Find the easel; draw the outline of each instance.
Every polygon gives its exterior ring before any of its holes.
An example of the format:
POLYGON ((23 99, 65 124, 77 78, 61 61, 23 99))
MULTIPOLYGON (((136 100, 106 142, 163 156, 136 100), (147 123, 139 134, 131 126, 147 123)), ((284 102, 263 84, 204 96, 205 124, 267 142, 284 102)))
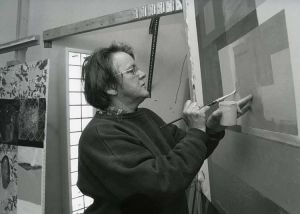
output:
POLYGON ((28 24, 29 4, 29 0, 18 0, 17 22, 16 29, 16 40, 11 41, 3 44, 0 44, 0 54, 2 54, 10 52, 15 51, 15 60, 9 61, 7 62, 7 66, 15 65, 17 64, 24 63, 26 59, 26 55, 27 49, 28 47, 35 46, 40 44, 40 37, 41 36, 37 35, 28 36, 28 24))

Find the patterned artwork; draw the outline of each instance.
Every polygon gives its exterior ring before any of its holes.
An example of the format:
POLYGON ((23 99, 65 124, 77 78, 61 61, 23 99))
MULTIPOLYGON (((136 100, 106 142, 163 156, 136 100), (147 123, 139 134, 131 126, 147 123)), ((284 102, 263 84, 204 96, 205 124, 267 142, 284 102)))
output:
POLYGON ((34 63, 8 67, 0 68, 0 117, 3 118, 0 122, 0 143, 37 147, 43 147, 45 126, 46 110, 46 95, 48 67, 48 60, 43 60, 34 63))
POLYGON ((43 161, 45 153, 44 146, 45 142, 46 116, 48 77, 49 66, 48 60, 40 60, 40 61, 13 66, 5 67, 0 68, 0 164, 0 214, 37 213, 42 213, 43 207, 42 203, 44 195, 42 191, 43 182, 42 178, 43 170, 43 161))
POLYGON ((0 173, 0 213, 3 214, 12 214, 16 213, 17 203, 17 151, 17 147, 12 145, 0 144, 0 164, 1 168, 0 173))
POLYGON ((47 82, 48 68, 48 60, 43 60, 33 63, 27 63, 19 65, 0 68, 0 99, 15 99, 42 98, 46 97, 47 82))
POLYGON ((41 98, 37 99, 13 99, 15 100, 7 99, 0 99, 0 118, 4 119, 0 121, 0 143, 28 146, 37 147, 43 147, 45 122, 46 113, 46 102, 45 98, 41 98))
POLYGON ((1 117, 0 124, 0 143, 4 143, 11 144, 17 140, 17 134, 18 120, 20 104, 19 100, 12 100, 0 99, 0 119, 1 117))

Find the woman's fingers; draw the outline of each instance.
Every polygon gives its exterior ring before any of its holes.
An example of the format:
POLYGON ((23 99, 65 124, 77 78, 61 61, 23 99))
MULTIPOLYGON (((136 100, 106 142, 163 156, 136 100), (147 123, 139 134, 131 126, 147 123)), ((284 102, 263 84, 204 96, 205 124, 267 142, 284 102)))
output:
POLYGON ((239 109, 237 116, 238 117, 242 116, 244 114, 251 109, 251 103, 249 103, 245 104, 242 108, 239 109))
POLYGON ((253 96, 252 95, 248 95, 237 102, 238 112, 237 117, 240 117, 241 116, 251 109, 251 103, 253 99, 253 96))
POLYGON ((208 118, 206 124, 207 127, 215 131, 216 132, 222 131, 226 128, 220 124, 220 122, 222 115, 222 111, 219 109, 215 110, 208 118))
POLYGON ((183 112, 184 118, 190 128, 197 128, 203 130, 205 129, 205 124, 206 116, 205 118, 206 111, 211 107, 207 106, 201 107, 195 102, 189 100, 185 103, 184 107, 184 111, 183 112))
POLYGON ((241 109, 250 102, 252 101, 253 97, 252 95, 249 95, 239 100, 237 103, 240 109, 241 109))

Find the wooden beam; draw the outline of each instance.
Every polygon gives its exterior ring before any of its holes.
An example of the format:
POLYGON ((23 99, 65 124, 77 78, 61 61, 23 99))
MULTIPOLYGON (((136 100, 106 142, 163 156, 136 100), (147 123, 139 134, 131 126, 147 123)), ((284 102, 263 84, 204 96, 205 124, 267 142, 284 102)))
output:
POLYGON ((18 0, 18 8, 16 32, 16 38, 18 39, 23 38, 27 36, 28 36, 28 26, 29 8, 29 0, 18 0))
POLYGON ((97 30, 111 27, 115 26, 129 23, 143 20, 151 18, 155 16, 163 16, 182 12, 182 5, 180 0, 167 0, 169 1, 164 1, 146 5, 141 7, 127 10, 103 16, 63 26, 47 30, 43 32, 44 47, 50 47, 53 40, 59 39, 65 37, 79 34, 97 30))
POLYGON ((33 46, 41 44, 40 43, 40 36, 38 35, 33 35, 35 36, 31 36, 23 38, 9 42, 4 44, 0 44, 0 54, 1 54, 17 50, 33 46))
MULTIPOLYGON (((18 0, 18 13, 16 29, 16 39, 19 39, 24 38, 28 36, 28 26, 29 8, 29 0, 18 0)), ((21 49, 17 49, 15 52, 15 57, 16 61, 21 62, 25 62, 26 58, 26 54, 27 48, 23 48, 21 49)))

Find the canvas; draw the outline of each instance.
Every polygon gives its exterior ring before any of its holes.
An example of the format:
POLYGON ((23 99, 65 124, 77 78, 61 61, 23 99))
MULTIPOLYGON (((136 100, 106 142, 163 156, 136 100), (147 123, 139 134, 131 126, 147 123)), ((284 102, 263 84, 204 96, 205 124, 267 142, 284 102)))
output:
POLYGON ((300 146, 299 129, 300 114, 297 110, 300 104, 300 87, 295 83, 299 76, 297 71, 300 67, 299 59, 299 45, 296 38, 299 34, 293 20, 293 1, 276 3, 265 0, 248 0, 244 1, 226 0, 200 0, 195 2, 196 20, 203 92, 204 103, 207 103, 237 88, 238 92, 235 97, 231 97, 232 100, 237 100, 249 94, 254 96, 251 111, 238 122, 238 126, 229 128, 233 131, 245 133, 294 145, 300 146))
MULTIPOLYGON (((247 0, 243 1, 235 0, 185 0, 187 29, 191 64, 191 79, 193 92, 197 95, 197 101, 207 103, 227 93, 236 87, 241 87, 236 95, 227 99, 237 100, 249 93, 254 95, 251 111, 239 119, 238 125, 226 129, 226 135, 218 147, 208 160, 209 173, 205 171, 205 178, 210 182, 202 190, 205 195, 221 213, 241 213, 245 214, 260 213, 299 213, 300 208, 299 201, 299 156, 300 140, 299 136, 300 128, 300 83, 300 50, 300 29, 299 14, 300 2, 292 0, 247 0)), ((218 106, 211 107, 210 111, 215 110, 218 106)))
POLYGON ((284 14, 282 10, 281 12, 272 17, 268 20, 236 41, 225 47, 219 51, 219 57, 221 70, 223 93, 226 94, 234 88, 239 88, 236 100, 249 94, 253 94, 255 98, 252 104, 252 111, 244 118, 242 118, 242 126, 257 128, 277 132, 295 135, 298 135, 295 97, 293 79, 291 67, 290 56, 284 14))
POLYGON ((4 118, 0 122, 0 158, 4 160, 2 166, 9 166, 9 171, 5 167, 1 167, 3 172, 2 184, 0 188, 0 213, 3 214, 34 214, 43 213, 43 208, 44 194, 43 192, 45 167, 44 163, 45 147, 47 104, 47 97, 49 64, 49 60, 39 60, 39 61, 12 66, 0 68, 0 118, 4 118))

